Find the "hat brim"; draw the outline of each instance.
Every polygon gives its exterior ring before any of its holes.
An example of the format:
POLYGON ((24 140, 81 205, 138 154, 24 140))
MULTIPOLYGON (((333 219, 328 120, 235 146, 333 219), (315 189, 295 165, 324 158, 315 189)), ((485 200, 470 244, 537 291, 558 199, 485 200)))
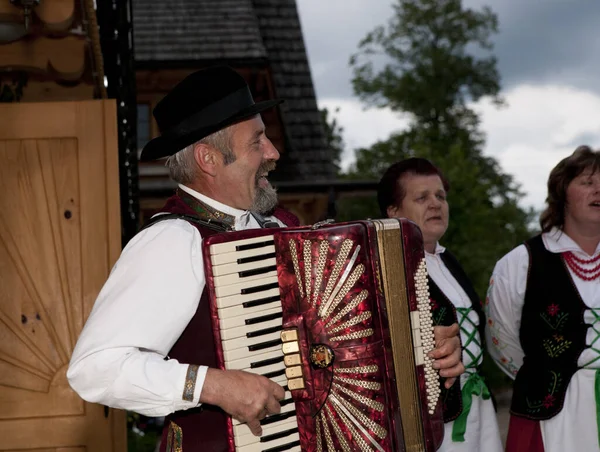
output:
POLYGON ((168 132, 149 141, 143 148, 140 158, 142 162, 155 160, 171 156, 205 137, 226 127, 254 116, 283 102, 280 98, 256 103, 242 110, 222 121, 218 123, 200 127, 192 132, 182 135, 172 136, 168 132))

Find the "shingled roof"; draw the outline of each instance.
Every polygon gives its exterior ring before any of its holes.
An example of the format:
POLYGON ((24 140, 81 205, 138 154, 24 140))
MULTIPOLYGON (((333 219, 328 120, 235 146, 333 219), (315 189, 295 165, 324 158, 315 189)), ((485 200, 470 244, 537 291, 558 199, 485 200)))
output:
POLYGON ((262 40, 251 0, 171 0, 167 1, 149 0, 132 0, 133 13, 135 60, 139 62, 159 61, 226 60, 266 58, 267 54, 262 40))
POLYGON ((295 0, 169 0, 133 0, 133 14, 135 58, 137 62, 162 64, 175 61, 180 64, 188 60, 198 67, 203 60, 213 62, 222 60, 232 65, 236 60, 250 64, 254 59, 257 64, 267 62, 272 72, 277 97, 286 99, 280 108, 286 136, 286 151, 282 156, 274 178, 287 181, 325 180, 335 178, 336 169, 332 161, 332 151, 326 144, 323 126, 318 108, 295 0))

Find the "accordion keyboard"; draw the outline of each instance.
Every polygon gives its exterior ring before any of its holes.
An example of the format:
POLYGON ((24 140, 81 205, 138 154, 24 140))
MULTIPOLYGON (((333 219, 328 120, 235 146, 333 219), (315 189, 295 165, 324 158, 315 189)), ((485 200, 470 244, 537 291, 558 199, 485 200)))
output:
POLYGON ((233 419, 234 443, 238 452, 272 452, 301 450, 294 402, 286 386, 287 382, 285 371, 284 357, 281 346, 282 312, 275 260, 275 249, 272 235, 212 245, 210 251, 225 368, 229 370, 242 370, 264 376, 281 385, 286 390, 279 414, 269 416, 262 421, 262 437, 255 437, 246 426, 233 419))

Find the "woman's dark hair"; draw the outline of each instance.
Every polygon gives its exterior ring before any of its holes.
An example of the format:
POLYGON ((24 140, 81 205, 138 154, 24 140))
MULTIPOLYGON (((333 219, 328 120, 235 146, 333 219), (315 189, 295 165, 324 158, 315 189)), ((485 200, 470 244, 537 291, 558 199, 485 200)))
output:
POLYGON ((547 183, 548 189, 548 194, 546 200, 547 206, 540 218, 540 225, 543 232, 548 232, 554 227, 563 229, 565 218, 565 210, 567 202, 566 198, 567 188, 571 182, 585 170, 589 169, 594 173, 600 169, 600 150, 593 151, 590 146, 579 146, 570 156, 563 159, 552 169, 547 183))
POLYGON ((387 217, 387 210, 389 206, 400 206, 406 194, 406 190, 399 182, 403 176, 408 174, 419 175, 436 175, 440 177, 446 192, 450 190, 449 184, 440 169, 428 160, 423 158, 410 158, 392 164, 385 172, 378 185, 377 192, 377 198, 382 217, 387 217))

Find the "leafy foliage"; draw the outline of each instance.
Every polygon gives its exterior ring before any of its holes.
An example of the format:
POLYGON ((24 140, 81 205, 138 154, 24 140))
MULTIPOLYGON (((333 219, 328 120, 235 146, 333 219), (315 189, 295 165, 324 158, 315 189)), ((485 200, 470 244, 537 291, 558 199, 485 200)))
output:
MULTIPOLYGON (((339 172, 341 167, 341 160, 345 145, 343 138, 344 129, 339 124, 336 117, 332 115, 327 108, 320 109, 321 118, 325 131, 325 136, 328 147, 333 151, 333 161, 339 172)), ((339 113, 339 106, 334 111, 335 114, 339 113)))
MULTIPOLYGON (((385 26, 379 26, 361 41, 358 52, 349 59, 354 71, 353 84, 355 93, 367 104, 410 114, 409 128, 356 153, 356 161, 346 177, 356 179, 379 178, 389 165, 399 160, 414 156, 428 158, 441 168, 450 182, 449 200, 451 215, 450 226, 442 241, 456 254, 481 295, 485 293, 489 277, 497 259, 531 234, 528 228, 532 213, 521 208, 518 204, 523 195, 511 176, 502 172, 496 160, 483 154, 484 136, 479 127, 480 121, 471 104, 484 97, 490 98, 500 107, 503 103, 500 94, 500 79, 492 51, 491 36, 498 30, 497 16, 487 7, 477 11, 463 7, 461 0, 398 0, 394 7, 394 15, 385 26)), ((356 214, 357 208, 339 207, 343 215, 356 214)), ((364 210, 373 210, 366 205, 364 210)))

